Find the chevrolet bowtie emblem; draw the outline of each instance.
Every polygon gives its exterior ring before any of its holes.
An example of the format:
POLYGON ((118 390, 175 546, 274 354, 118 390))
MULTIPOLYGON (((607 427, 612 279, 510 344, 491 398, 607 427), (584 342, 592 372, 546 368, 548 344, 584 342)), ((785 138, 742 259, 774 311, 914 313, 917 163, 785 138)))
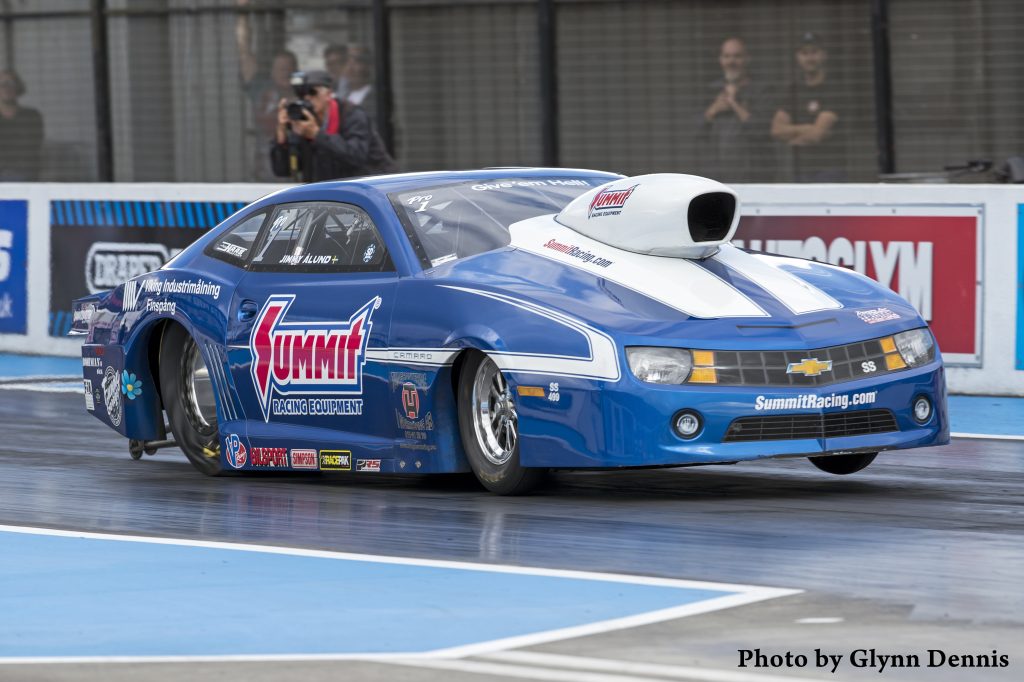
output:
POLYGON ((817 376, 824 372, 831 371, 832 367, 832 360, 820 361, 815 358, 806 358, 798 363, 789 363, 787 367, 787 374, 803 374, 806 376, 817 376))

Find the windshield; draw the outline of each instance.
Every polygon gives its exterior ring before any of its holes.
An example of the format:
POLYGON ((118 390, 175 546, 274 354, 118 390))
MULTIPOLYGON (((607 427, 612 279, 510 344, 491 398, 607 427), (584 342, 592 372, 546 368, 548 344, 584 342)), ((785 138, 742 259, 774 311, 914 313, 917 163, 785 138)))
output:
POLYGON ((559 212, 573 199, 588 190, 611 181, 611 177, 520 177, 482 181, 464 182, 414 190, 389 195, 425 267, 434 267, 443 263, 503 247, 510 243, 508 227, 513 223, 536 216, 559 212))

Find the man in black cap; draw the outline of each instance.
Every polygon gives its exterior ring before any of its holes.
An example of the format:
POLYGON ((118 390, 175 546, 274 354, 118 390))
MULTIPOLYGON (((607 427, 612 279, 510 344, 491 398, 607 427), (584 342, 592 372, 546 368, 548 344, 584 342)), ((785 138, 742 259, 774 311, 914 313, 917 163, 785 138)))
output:
POLYGON ((835 83, 827 78, 826 66, 828 55, 818 35, 812 32, 803 33, 800 45, 795 53, 800 72, 788 89, 786 97, 777 109, 772 120, 771 133, 774 138, 787 144, 793 150, 796 179, 801 182, 839 182, 845 180, 845 145, 840 135, 838 106, 843 94, 835 83))
POLYGON ((278 106, 277 129, 271 148, 271 164, 275 174, 301 182, 314 182, 383 172, 381 154, 390 162, 385 150, 380 149, 380 138, 374 132, 367 114, 360 107, 340 102, 332 91, 333 79, 325 70, 293 73, 292 85, 296 95, 305 105, 289 107, 287 99, 281 99, 278 106))

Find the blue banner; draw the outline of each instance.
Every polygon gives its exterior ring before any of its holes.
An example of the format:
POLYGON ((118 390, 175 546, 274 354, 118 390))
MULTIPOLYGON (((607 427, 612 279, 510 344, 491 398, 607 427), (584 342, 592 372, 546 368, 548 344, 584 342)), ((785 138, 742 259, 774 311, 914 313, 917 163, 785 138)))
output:
POLYGON ((25 334, 27 330, 27 226, 28 202, 24 200, 1 200, 0 205, 0 333, 15 334, 25 334))
POLYGON ((1016 340, 1016 370, 1024 370, 1024 204, 1019 204, 1018 208, 1017 263, 1017 317, 1016 340))

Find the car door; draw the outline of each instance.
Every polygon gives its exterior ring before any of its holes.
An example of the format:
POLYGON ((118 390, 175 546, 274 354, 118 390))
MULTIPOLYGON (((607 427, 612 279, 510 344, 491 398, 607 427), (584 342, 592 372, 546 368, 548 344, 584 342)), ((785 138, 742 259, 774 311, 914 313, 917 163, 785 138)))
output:
POLYGON ((368 213, 354 204, 326 201, 284 203, 273 208, 233 297, 228 345, 235 349, 248 348, 249 363, 234 364, 232 369, 248 424, 248 438, 256 446, 271 440, 304 447, 370 450, 378 454, 393 447, 395 426, 386 407, 390 396, 386 372, 366 363, 368 349, 387 347, 391 313, 398 280, 394 264, 378 229, 368 213))

